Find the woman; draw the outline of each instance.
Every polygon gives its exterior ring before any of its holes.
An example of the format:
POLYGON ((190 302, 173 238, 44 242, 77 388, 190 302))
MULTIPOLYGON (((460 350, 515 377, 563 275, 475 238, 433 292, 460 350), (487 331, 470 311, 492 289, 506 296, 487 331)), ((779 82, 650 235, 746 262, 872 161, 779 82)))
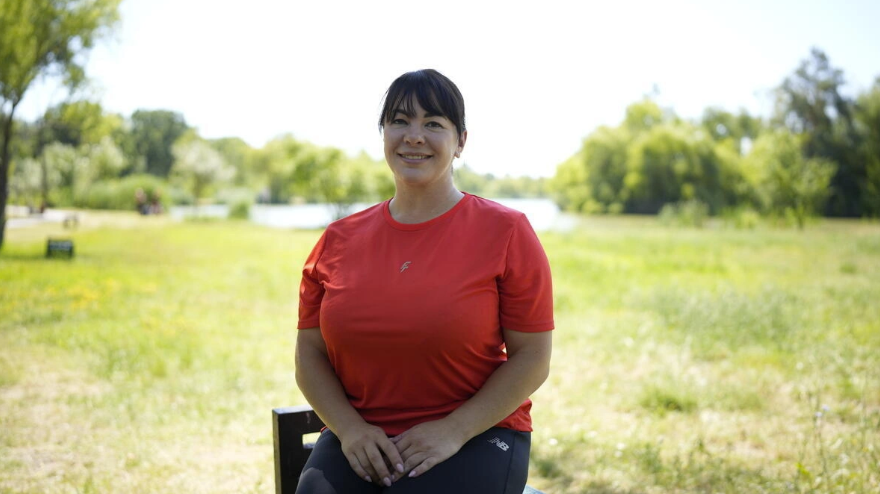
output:
POLYGON ((452 161, 461 154, 467 139, 463 99, 455 84, 434 69, 405 73, 387 91, 379 125, 383 135, 386 160, 395 178, 394 198, 329 225, 305 264, 301 288, 296 356, 296 377, 299 388, 327 426, 303 471, 297 493, 343 493, 522 492, 527 476, 531 426, 529 397, 547 378, 551 351, 552 297, 549 265, 541 245, 523 214, 458 190, 453 184, 452 161))

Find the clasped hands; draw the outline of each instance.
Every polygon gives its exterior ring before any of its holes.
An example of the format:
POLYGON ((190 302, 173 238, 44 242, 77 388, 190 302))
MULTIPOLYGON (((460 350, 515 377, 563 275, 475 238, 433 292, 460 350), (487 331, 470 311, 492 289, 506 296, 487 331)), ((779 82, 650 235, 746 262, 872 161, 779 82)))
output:
POLYGON ((461 433, 442 419, 419 424, 397 436, 389 438, 380 427, 363 423, 337 434, 342 444, 342 450, 352 468, 358 476, 369 482, 387 486, 404 477, 417 477, 458 452, 467 439, 460 437, 461 433))

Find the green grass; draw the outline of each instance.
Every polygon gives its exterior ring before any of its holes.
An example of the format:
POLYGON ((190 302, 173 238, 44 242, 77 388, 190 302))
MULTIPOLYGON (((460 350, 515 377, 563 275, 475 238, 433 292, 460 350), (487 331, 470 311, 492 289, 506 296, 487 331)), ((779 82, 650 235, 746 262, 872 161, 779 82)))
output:
MULTIPOLYGON (((760 228, 752 230, 667 228, 650 218, 587 218, 573 232, 541 234, 554 271, 557 327, 551 377, 535 396, 531 484, 553 493, 841 492, 880 493, 880 224, 857 222, 822 222, 803 231, 760 228)), ((52 225, 8 230, 0 266, 0 493, 110 493, 273 492, 270 408, 305 402, 294 384, 293 354, 300 268, 320 232, 271 230, 239 222, 172 222, 132 215, 88 212, 79 230, 70 233, 52 225), (47 235, 72 235, 78 253, 72 261, 42 258, 47 235)))

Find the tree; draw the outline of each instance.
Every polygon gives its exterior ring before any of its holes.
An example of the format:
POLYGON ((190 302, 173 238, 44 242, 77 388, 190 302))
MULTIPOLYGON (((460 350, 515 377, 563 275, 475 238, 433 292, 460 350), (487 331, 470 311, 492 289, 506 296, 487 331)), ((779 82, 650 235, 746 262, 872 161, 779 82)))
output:
POLYGON ((213 148, 221 154, 228 165, 235 169, 234 181, 235 185, 243 186, 250 185, 251 180, 254 150, 243 140, 237 137, 230 137, 211 140, 209 142, 213 148))
POLYGON ((38 160, 29 157, 17 160, 12 165, 10 184, 10 198, 20 204, 25 204, 32 208, 36 208, 40 203, 41 196, 43 189, 43 183, 42 165, 38 160))
POLYGON ((783 129, 778 129, 761 134, 747 158, 753 170, 759 170, 761 174, 760 181, 766 207, 776 214, 793 216, 799 228, 803 228, 807 218, 820 211, 828 195, 828 186, 835 171, 835 164, 829 160, 820 158, 807 158, 802 154, 800 138, 783 129))
POLYGON ((0 225, 0 248, 5 236, 6 212, 9 188, 10 152, 15 112, 35 80, 42 76, 60 76, 67 87, 74 88, 81 84, 85 78, 83 54, 89 51, 94 45, 118 20, 118 6, 121 0, 0 0, 0 136, 0 225))
POLYGON ((485 195, 488 187, 488 184, 491 179, 488 175, 478 173, 465 163, 454 169, 454 182, 459 189, 477 195, 485 195))
POLYGON ((659 128, 666 128, 675 118, 671 112, 665 112, 649 97, 628 106, 623 122, 616 127, 601 126, 584 140, 581 150, 574 156, 559 166, 556 177, 550 183, 562 208, 582 212, 621 213, 626 211, 626 207, 636 206, 638 212, 645 212, 638 208, 647 207, 655 212, 662 206, 662 201, 654 206, 632 203, 630 195, 635 188, 645 185, 642 169, 637 169, 642 163, 632 166, 630 149, 644 137, 659 128))
MULTIPOLYGON (((639 108, 657 109, 655 116, 659 115, 659 108, 652 104, 642 104, 630 105, 627 111, 627 123, 616 128, 601 127, 584 140, 582 153, 589 193, 594 205, 589 208, 603 212, 616 213, 623 212, 624 203, 628 200, 628 193, 625 187, 625 178, 627 174, 628 149, 633 141, 633 135, 649 127, 634 125, 633 118, 639 108)), ((647 121, 648 117, 638 119, 639 123, 647 121)), ((654 125, 655 121, 651 120, 649 125, 654 125)))
POLYGON ((372 159, 366 152, 362 151, 357 155, 349 160, 353 166, 361 168, 362 172, 367 184, 367 194, 360 200, 365 201, 372 201, 379 202, 393 197, 395 193, 395 185, 393 177, 388 168, 384 159, 376 160, 372 159))
POLYGON ((587 172, 581 152, 580 151, 558 166, 556 172, 550 182, 550 187, 555 201, 563 210, 588 213, 594 212, 592 205, 596 203, 592 199, 587 181, 587 172))
POLYGON ((740 110, 738 115, 716 107, 710 107, 705 110, 701 119, 700 124, 716 142, 731 142, 738 153, 743 154, 748 151, 746 142, 752 143, 764 129, 764 123, 760 118, 751 116, 744 110, 740 110))
POLYGON ((470 168, 466 163, 454 170, 454 182, 459 189, 473 194, 491 198, 541 198, 549 196, 549 185, 547 180, 543 178, 536 178, 525 176, 514 176, 508 175, 497 177, 490 173, 481 174, 470 168))
POLYGON ((541 198, 547 196, 547 181, 543 178, 535 178, 527 176, 518 176, 506 175, 502 177, 496 177, 488 181, 486 192, 486 197, 501 198, 541 198))
POLYGON ((168 177, 174 162, 174 157, 172 149, 175 143, 189 128, 181 114, 165 110, 136 110, 131 117, 131 127, 129 135, 132 140, 132 151, 145 159, 145 171, 150 174, 164 178, 168 177))
POLYGON ((871 90, 859 96, 856 103, 855 114, 855 122, 861 143, 859 150, 859 160, 865 165, 865 179, 862 183, 861 197, 862 201, 862 210, 864 214, 875 217, 880 217, 880 78, 878 78, 871 90))
MULTIPOLYGON (((550 183, 557 201, 563 209, 589 213, 600 212, 621 213, 625 199, 624 180, 627 170, 627 149, 632 140, 630 127, 645 128, 635 123, 644 122, 640 116, 615 128, 601 126, 584 140, 581 150, 557 168, 557 174, 550 183)), ((628 111, 628 117, 633 117, 634 113, 628 111)))
POLYGON ((126 163, 122 150, 118 147, 110 136, 104 136, 98 143, 90 145, 82 145, 81 150, 88 160, 88 181, 93 182, 118 178, 126 163))
POLYGON ((809 59, 803 61, 793 74, 784 80, 777 90, 776 112, 775 123, 802 137, 803 152, 806 158, 820 158, 833 161, 839 166, 830 183, 831 192, 826 213, 835 216, 859 216, 861 212, 861 184, 866 178, 865 168, 855 153, 858 146, 853 124, 853 102, 839 91, 845 83, 842 71, 833 67, 824 51, 814 48, 809 59))
POLYGON ((651 99, 645 96, 642 100, 627 107, 625 119, 623 123, 624 127, 634 134, 649 130, 654 126, 659 124, 669 119, 665 116, 663 110, 651 99))
POLYGON ((174 175, 181 177, 189 186, 193 193, 194 200, 199 201, 207 187, 218 181, 223 181, 231 179, 235 172, 234 168, 227 165, 222 155, 208 143, 200 139, 193 139, 175 144, 172 149, 174 158, 173 171, 174 175))
POLYGON ((259 176, 264 188, 267 202, 275 204, 286 203, 296 194, 292 189, 294 181, 293 175, 297 165, 297 161, 305 151, 305 145, 290 135, 283 135, 273 139, 255 153, 253 171, 259 176))
POLYGON ((321 202, 331 205, 334 218, 339 219, 349 214, 353 205, 357 202, 366 200, 372 197, 369 169, 373 160, 354 160, 347 158, 341 150, 332 147, 324 148, 312 147, 308 151, 302 154, 296 165, 293 176, 293 187, 299 196, 311 202, 321 202))
POLYGON ((116 115, 105 115, 100 103, 88 101, 68 101, 52 107, 47 110, 38 124, 40 134, 38 146, 39 148, 52 142, 58 142, 76 147, 87 145, 98 144, 103 138, 112 136, 117 129, 122 126, 122 120, 116 115))
POLYGON ((374 197, 375 201, 381 201, 392 198, 396 191, 396 185, 384 159, 378 160, 371 159, 365 152, 361 152, 359 159, 372 163, 369 168, 372 178, 374 197))
POLYGON ((665 204, 696 199, 708 205, 711 212, 717 213, 724 204, 720 179, 721 172, 712 141, 690 124, 680 122, 657 125, 639 137, 628 149, 627 174, 624 180, 627 200, 627 212, 656 214, 665 204))
POLYGON ((87 174, 88 159, 84 157, 72 146, 56 142, 46 146, 41 154, 40 159, 43 169, 43 193, 48 202, 49 193, 55 189, 66 189, 72 198, 74 189, 87 174))
POLYGON ((601 126, 585 139, 579 152, 558 167, 556 175, 550 182, 557 202, 563 209, 589 213, 657 213, 667 203, 698 201, 714 214, 742 200, 754 200, 754 188, 743 172, 741 152, 745 139, 754 138, 763 127, 762 122, 744 112, 737 115, 718 109, 709 108, 697 125, 679 119, 671 110, 664 110, 647 98, 628 106, 624 120, 616 127, 601 126))
POLYGON ((109 136, 105 136, 99 143, 92 145, 83 145, 77 148, 59 141, 52 142, 45 146, 37 159, 27 158, 17 160, 14 164, 13 177, 13 188, 17 196, 33 202, 32 184, 36 183, 41 204, 49 205, 60 204, 68 206, 86 203, 84 199, 92 185, 96 182, 117 178, 126 164, 122 152, 109 136))

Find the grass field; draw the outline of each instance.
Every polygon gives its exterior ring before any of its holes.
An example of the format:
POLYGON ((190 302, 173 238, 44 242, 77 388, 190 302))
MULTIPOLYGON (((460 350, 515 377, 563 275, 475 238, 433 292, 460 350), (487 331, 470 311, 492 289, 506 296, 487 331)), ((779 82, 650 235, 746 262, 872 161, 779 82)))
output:
MULTIPOLYGON (((880 493, 880 223, 826 221, 803 230, 669 229, 648 218, 586 218, 573 232, 541 234, 554 271, 557 327, 551 378, 535 396, 531 484, 550 493, 880 493)), ((53 224, 10 230, 0 258, 0 493, 274 493, 270 408, 304 402, 294 383, 293 353, 299 269, 320 232, 271 230, 237 222, 172 222, 126 214, 88 213, 75 233, 53 224), (73 261, 43 259, 46 236, 64 233, 74 237, 77 253, 73 261)))

